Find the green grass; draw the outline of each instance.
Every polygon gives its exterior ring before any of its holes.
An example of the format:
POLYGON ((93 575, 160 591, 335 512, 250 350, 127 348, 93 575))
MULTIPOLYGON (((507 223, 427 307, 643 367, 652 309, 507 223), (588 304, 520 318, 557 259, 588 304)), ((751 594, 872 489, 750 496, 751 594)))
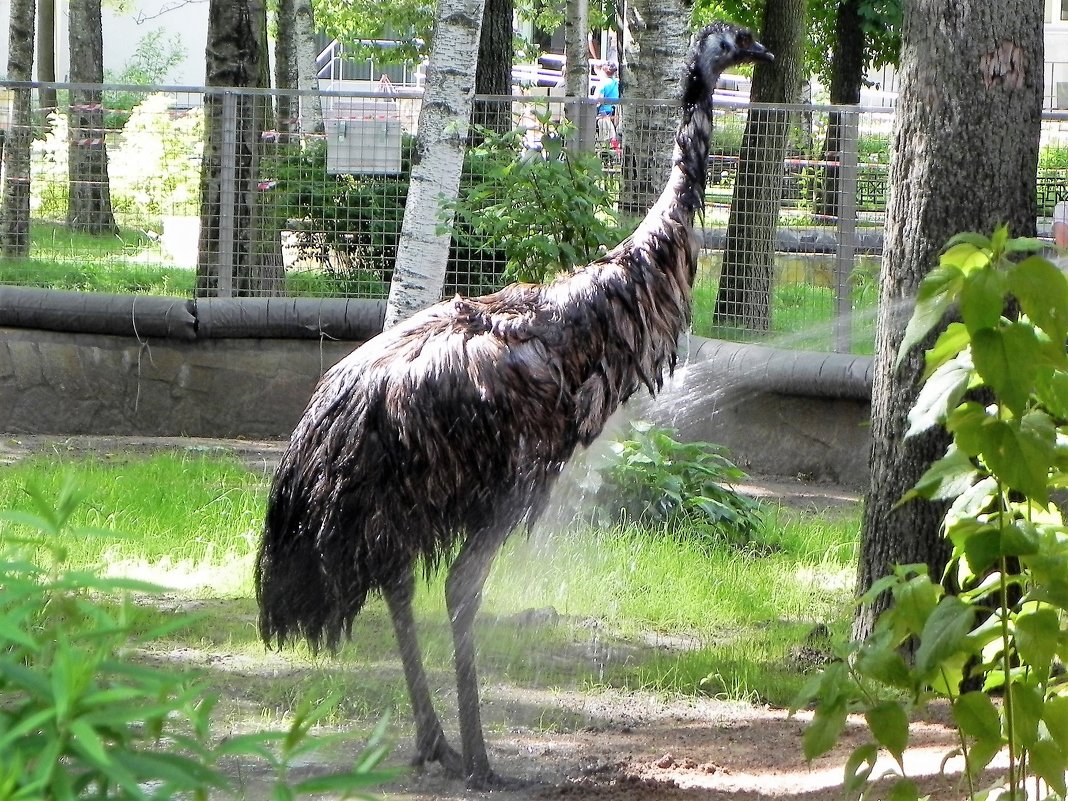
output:
POLYGON ((54 289, 123 294, 131 293, 191 297, 195 280, 194 271, 162 264, 164 257, 148 235, 142 231, 124 228, 115 236, 97 236, 74 232, 59 223, 36 222, 31 225, 30 255, 25 258, 11 258, 0 260, 0 284, 27 285, 54 289))
MULTIPOLYGON (((854 570, 859 511, 854 508, 816 514, 772 507, 768 512, 759 555, 726 546, 708 548, 656 529, 574 530, 548 537, 513 536, 500 556, 487 584, 479 634, 481 668, 487 680, 540 687, 612 688, 787 703, 805 679, 789 655, 818 623, 845 634, 854 570), (522 623, 524 611, 552 606, 560 620, 547 626, 522 623), (589 659, 592 649, 604 658, 589 659)), ((71 474, 87 498, 72 521, 73 527, 109 528, 127 535, 113 538, 75 531, 64 536, 73 566, 101 568, 171 586, 200 616, 162 648, 209 654, 223 651, 262 661, 264 649, 256 634, 251 575, 268 477, 224 456, 187 451, 138 459, 121 456, 72 460, 40 457, 0 469, 0 509, 29 509, 27 484, 52 497, 71 474)), ((351 714, 405 707, 391 630, 383 602, 374 598, 355 622, 352 641, 334 661, 312 656, 304 647, 287 652, 323 689, 343 689, 351 714)), ((419 592, 416 603, 428 665, 443 687, 449 684, 451 641, 443 600, 443 578, 437 575, 419 592)), ((211 679, 258 709, 285 710, 293 681, 272 671, 249 674, 219 671, 211 679)), ((146 628, 173 613, 170 606, 147 615, 146 628)))

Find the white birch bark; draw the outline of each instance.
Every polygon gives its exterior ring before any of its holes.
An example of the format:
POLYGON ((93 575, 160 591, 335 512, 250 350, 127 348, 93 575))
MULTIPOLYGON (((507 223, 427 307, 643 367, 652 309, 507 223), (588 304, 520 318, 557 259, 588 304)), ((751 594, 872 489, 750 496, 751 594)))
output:
MULTIPOLYGON (((293 34, 294 46, 293 54, 296 66, 296 87, 301 90, 314 90, 318 89, 316 62, 318 54, 314 36, 315 27, 313 10, 311 0, 296 0, 294 4, 293 34)), ((300 125, 302 131, 321 133, 324 129, 321 99, 318 94, 313 93, 300 96, 300 125)))
POLYGON ((485 0, 441 0, 438 5, 436 22, 419 122, 418 138, 395 267, 385 317, 386 329, 440 299, 448 258, 450 235, 437 232, 450 221, 442 218, 441 198, 456 198, 469 130, 475 83, 476 61, 485 0))

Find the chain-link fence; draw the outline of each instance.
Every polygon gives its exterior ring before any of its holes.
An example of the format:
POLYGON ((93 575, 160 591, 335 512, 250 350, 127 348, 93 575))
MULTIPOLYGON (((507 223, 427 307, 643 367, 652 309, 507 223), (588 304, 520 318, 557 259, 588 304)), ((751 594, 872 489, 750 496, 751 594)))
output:
MULTIPOLYGON (((29 253, 0 257, 0 283, 106 292, 137 292, 171 295, 299 295, 378 298, 387 296, 399 240, 420 106, 420 95, 382 84, 361 92, 294 93, 163 87, 107 86, 89 101, 73 84, 44 85, 58 92, 57 112, 40 108, 37 85, 8 84, 2 90, 0 108, 9 110, 18 93, 33 93, 32 152, 29 176, 4 176, 5 182, 28 177, 30 200, 29 253)), ((893 110, 806 105, 755 107, 725 96, 717 105, 702 230, 705 244, 695 291, 695 333, 734 339, 767 338, 790 347, 863 351, 872 347, 893 110)), ((533 97, 477 98, 475 147, 468 156, 446 279, 446 293, 482 294, 513 278, 542 278, 620 239, 660 187, 677 110, 669 105, 619 101, 611 115, 597 115, 595 103, 533 97)), ((1039 233, 1048 232, 1053 203, 1068 198, 1068 116, 1046 114, 1039 184, 1039 233)), ((2 124, 10 147, 15 135, 9 112, 2 124)))

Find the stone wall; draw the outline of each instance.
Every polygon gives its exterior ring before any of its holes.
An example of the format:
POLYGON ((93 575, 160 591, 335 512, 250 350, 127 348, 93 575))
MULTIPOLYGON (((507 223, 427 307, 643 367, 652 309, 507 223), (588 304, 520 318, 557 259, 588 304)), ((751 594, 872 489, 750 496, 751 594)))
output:
MULTIPOLYGON (((307 339, 231 338, 184 340, 163 337, 140 340, 133 337, 0 327, 0 431, 10 434, 94 434, 282 439, 288 436, 304 408, 319 376, 360 343, 307 339)), ((822 354, 802 354, 693 338, 683 374, 656 400, 634 399, 633 415, 678 428, 686 439, 716 441, 729 447, 736 461, 750 472, 827 480, 861 488, 867 480, 870 358, 822 354)))

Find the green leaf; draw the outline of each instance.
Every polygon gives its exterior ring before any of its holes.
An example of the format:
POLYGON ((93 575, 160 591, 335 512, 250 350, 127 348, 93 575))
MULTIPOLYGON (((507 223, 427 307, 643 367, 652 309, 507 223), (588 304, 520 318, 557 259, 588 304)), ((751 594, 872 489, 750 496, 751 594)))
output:
POLYGON ((1002 273, 990 265, 968 274, 962 287, 960 299, 961 315, 969 333, 974 334, 979 330, 996 327, 1000 320, 1004 306, 1005 280, 1002 273))
POLYGON ((1068 790, 1066 783, 1066 770, 1068 770, 1068 762, 1063 751, 1053 740, 1046 738, 1041 738, 1031 745, 1029 753, 1031 769, 1063 798, 1068 790))
POLYGON ((900 365, 906 355, 925 338, 932 329, 941 322, 945 314, 954 302, 963 283, 963 273, 959 267, 948 265, 939 265, 923 278, 918 289, 916 306, 906 327, 895 364, 900 365))
POLYGON ((1010 488, 1021 492, 1027 497, 1044 506, 1048 502, 1049 494, 1048 475, 1055 458, 1056 431, 1049 417, 1040 412, 1031 412, 1021 420, 995 421, 988 425, 984 437, 985 441, 982 456, 991 472, 1010 488))
POLYGON ((1043 707, 1043 697, 1040 691, 1035 687, 1017 682, 1009 684, 1009 692, 1012 703, 1012 712, 1014 720, 1013 734, 1017 744, 1025 748, 1030 748, 1038 738, 1039 723, 1042 719, 1043 707))
POLYGON ((951 412, 946 422, 946 428, 953 436, 955 445, 968 457, 978 456, 982 450, 984 430, 986 425, 996 418, 981 404, 971 401, 966 401, 951 412))
POLYGON ((925 354, 926 367, 923 375, 924 381, 940 366, 956 356, 970 344, 970 335, 967 328, 963 323, 954 321, 940 334, 935 343, 925 354))
POLYGON ((920 642, 915 658, 917 670, 924 675, 930 673, 951 656, 958 653, 973 625, 975 616, 975 610, 955 596, 945 595, 940 601, 927 620, 920 637, 920 642))
POLYGON ((887 797, 887 801, 919 801, 918 788, 913 780, 906 778, 900 778, 893 784, 887 797))
POLYGON ((806 728, 803 735, 803 752, 806 760, 811 760, 829 751, 835 744, 844 727, 847 715, 847 706, 845 697, 838 697, 827 703, 822 703, 817 706, 812 720, 806 728))
POLYGON ((940 257, 940 267, 954 267, 962 271, 966 275, 985 268, 990 264, 992 243, 986 242, 980 243, 978 239, 967 241, 951 242, 940 257))
POLYGON ((992 389, 999 401, 1003 403, 1017 416, 1022 415, 1028 399, 1034 387, 1036 371, 1036 361, 1042 349, 1033 329, 1024 323, 1015 323, 996 329, 983 329, 972 333, 971 355, 975 370, 986 385, 992 389))
POLYGON ((1002 742, 1001 721, 998 711, 988 695, 979 691, 972 691, 959 696, 952 704, 952 714, 957 725, 963 734, 978 740, 1002 742))
POLYGON ((1056 695, 1046 699, 1043 711, 1043 720, 1051 736, 1064 752, 1068 752, 1068 695, 1056 695))
POLYGON ((1021 309, 1032 322, 1044 331, 1052 341, 1064 342, 1068 333, 1068 280, 1062 272, 1048 260, 1039 256, 1032 256, 1010 267, 1008 275, 1008 288, 1020 305, 1021 309))
POLYGON ((1068 372, 1047 367, 1041 367, 1036 371, 1035 392, 1040 403, 1054 416, 1062 420, 1068 420, 1068 372))
POLYGON ((1038 672, 1040 679, 1048 678, 1056 650, 1060 629, 1058 613, 1050 607, 1042 607, 1032 611, 1023 611, 1016 618, 1014 631, 1016 649, 1023 662, 1038 672))
POLYGON ((923 385, 913 407, 908 413, 909 427, 905 435, 909 438, 941 423, 958 403, 966 390, 973 371, 973 367, 969 354, 964 352, 939 367, 923 385))
POLYGON ((865 718, 869 728, 878 743, 888 751, 901 764, 903 753, 908 744, 909 736, 909 724, 908 715, 898 702, 888 701, 866 710, 865 718))
POLYGON ((973 485, 979 473, 967 454, 958 449, 955 445, 951 444, 947 450, 947 454, 931 465, 920 478, 914 488, 904 495, 898 505, 916 497, 932 500, 955 498, 973 485))
POLYGON ((878 755, 878 748, 873 744, 869 743, 858 747, 851 754, 844 768, 844 777, 843 792, 846 798, 855 798, 860 796, 875 766, 878 755))

